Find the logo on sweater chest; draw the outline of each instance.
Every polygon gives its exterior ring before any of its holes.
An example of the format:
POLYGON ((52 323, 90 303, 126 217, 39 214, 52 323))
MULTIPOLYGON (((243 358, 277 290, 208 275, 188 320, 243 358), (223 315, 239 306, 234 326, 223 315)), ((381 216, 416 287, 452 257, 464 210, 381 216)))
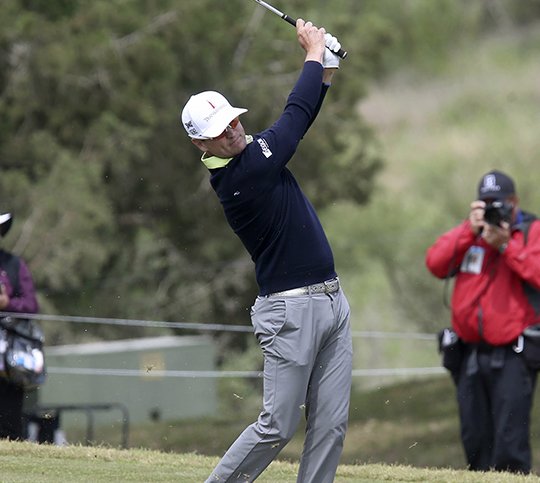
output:
POLYGON ((263 155, 267 158, 268 158, 273 155, 272 154, 267 142, 262 138, 258 138, 257 141, 261 148, 263 155))

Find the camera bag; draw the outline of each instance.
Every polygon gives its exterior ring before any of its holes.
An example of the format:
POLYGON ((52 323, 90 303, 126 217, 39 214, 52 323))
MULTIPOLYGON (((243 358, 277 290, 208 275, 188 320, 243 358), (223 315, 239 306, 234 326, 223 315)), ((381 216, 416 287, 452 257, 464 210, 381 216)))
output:
POLYGON ((438 333, 438 344, 439 352, 442 356, 442 366, 452 373, 457 373, 460 369, 463 357, 464 347, 463 343, 453 329, 449 328, 445 328, 438 333))
POLYGON ((536 370, 540 370, 540 324, 536 324, 528 327, 523 331, 523 347, 522 354, 529 368, 536 370))
POLYGON ((8 316, 0 318, 0 376, 12 383, 25 389, 33 389, 44 383, 46 378, 43 347, 44 335, 40 326, 35 321, 24 319, 15 319, 8 316))

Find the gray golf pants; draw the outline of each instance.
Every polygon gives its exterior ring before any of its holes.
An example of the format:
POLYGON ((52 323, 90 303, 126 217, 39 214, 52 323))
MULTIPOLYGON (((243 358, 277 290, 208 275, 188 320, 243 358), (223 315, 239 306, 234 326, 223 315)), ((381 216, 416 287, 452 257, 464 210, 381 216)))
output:
POLYGON ((307 421, 304 445, 297 482, 302 483, 329 483, 333 482, 341 453, 347 427, 352 373, 352 343, 349 318, 350 308, 346 298, 341 289, 334 293, 287 297, 257 297, 251 313, 255 333, 264 355, 264 383, 263 408, 256 422, 247 427, 225 454, 206 482, 252 482, 261 474, 293 436, 304 413, 307 421))

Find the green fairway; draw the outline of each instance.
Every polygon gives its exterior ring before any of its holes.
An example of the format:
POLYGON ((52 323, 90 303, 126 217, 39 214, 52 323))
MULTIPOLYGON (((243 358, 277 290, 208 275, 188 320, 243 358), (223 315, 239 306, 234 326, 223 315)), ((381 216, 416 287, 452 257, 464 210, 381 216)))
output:
MULTIPOLYGON (((466 466, 459 435, 459 425, 454 388, 450 378, 446 376, 412 379, 368 391, 356 391, 352 394, 349 427, 346 438, 341 462, 357 470, 365 465, 411 466, 417 468, 444 468, 463 471, 466 466)), ((243 410, 241 405, 235 415, 217 414, 214 418, 180 421, 166 421, 132 425, 128 442, 131 448, 144 448, 165 453, 205 455, 215 459, 223 454, 242 430, 258 416, 256 408, 243 410)), ((304 427, 300 427, 292 440, 277 457, 281 462, 298 464, 302 448, 304 427)), ((96 427, 96 444, 118 447, 120 443, 118 426, 109 425, 96 427)), ((533 472, 540 474, 540 421, 534 413, 531 440, 533 455, 533 472)), ((84 431, 67 431, 68 441, 73 444, 84 439, 84 431)), ((201 475, 210 470, 212 464, 205 460, 201 475)), ((346 478, 346 470, 342 466, 340 476, 346 478)), ((425 481, 420 478, 406 481, 425 481)), ((191 465, 196 466, 194 457, 191 465)), ((295 481, 291 479, 274 481, 295 481)), ((353 477, 359 478, 356 472, 353 477)))
MULTIPOLYGON (((13 483, 20 482, 47 483, 68 482, 72 483, 85 482, 167 482, 186 483, 201 482, 205 480, 218 459, 191 454, 174 454, 145 450, 121 450, 98 447, 88 447, 72 446, 62 447, 3 441, 0 444, 0 459, 2 463, 2 472, 0 481, 13 483)), ((376 465, 344 465, 339 468, 335 483, 356 482, 368 482, 372 483, 393 481, 410 482, 490 482, 505 483, 538 481, 538 477, 493 473, 484 474, 445 469, 418 469, 410 467, 374 464, 376 465)), ((285 462, 274 462, 257 481, 269 483, 292 483, 296 481, 297 465, 285 462)))

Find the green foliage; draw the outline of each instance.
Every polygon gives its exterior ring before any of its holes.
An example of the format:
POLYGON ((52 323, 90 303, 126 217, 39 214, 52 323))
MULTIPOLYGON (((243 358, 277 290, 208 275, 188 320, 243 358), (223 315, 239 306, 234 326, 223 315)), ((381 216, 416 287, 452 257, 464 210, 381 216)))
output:
MULTIPOLYGON (((178 120, 180 108, 191 94, 204 89, 220 89, 235 103, 250 107, 245 123, 254 131, 267 126, 278 116, 301 66, 302 54, 292 30, 247 2, 224 2, 218 9, 213 2, 60 1, 46 2, 23 1, 2 3, 0 43, 0 107, 1 111, 0 156, 2 160, 2 204, 16 211, 17 224, 7 244, 26 258, 35 276, 43 306, 49 310, 92 315, 179 320, 194 319, 237 323, 247 321, 246 312, 256 291, 251 264, 238 240, 229 231, 196 149, 190 144, 178 120)), ((351 74, 343 75, 342 86, 328 103, 330 112, 315 126, 298 157, 310 162, 295 163, 307 192, 322 194, 315 201, 321 208, 335 199, 351 199, 364 204, 370 196, 371 180, 380 167, 380 159, 368 147, 371 136, 353 107, 362 81, 351 74), (359 185, 351 181, 351 172, 367 181, 359 185), (340 158, 341 168, 336 174, 332 168, 340 158), (354 134, 353 146, 346 139, 354 134), (332 183, 324 182, 332 172, 332 183)))
MULTIPOLYGON (((243 121, 251 133, 265 128, 278 117, 301 66, 303 54, 295 39, 294 29, 254 3, 237 0, 217 4, 212 0, 194 2, 125 0, 65 1, 6 0, 0 3, 0 206, 13 210, 17 221, 5 244, 27 259, 37 281, 41 304, 45 311, 105 316, 245 323, 256 289, 251 261, 228 227, 195 148, 188 141, 178 120, 180 108, 192 94, 207 89, 219 89, 235 104, 250 108, 243 121)), ((450 51, 481 35, 485 29, 506 28, 508 22, 521 25, 538 14, 535 2, 470 2, 450 0, 407 0, 398 4, 393 0, 336 0, 330 3, 298 0, 279 5, 291 15, 311 19, 337 35, 350 54, 339 71, 324 108, 290 166, 320 212, 343 205, 354 211, 377 196, 374 182, 384 163, 382 147, 357 107, 374 81, 403 66, 440 72, 450 51)), ((386 243, 373 242, 364 252, 386 254, 385 269, 397 285, 403 284, 393 267, 396 260, 403 267, 419 260, 413 249, 403 248, 398 257, 386 243)), ((443 113, 451 123, 467 122, 466 111, 456 104, 443 113)), ((399 209, 393 209, 398 229, 404 226, 399 209)), ((510 54, 499 51, 499 63, 506 64, 510 54)), ((488 100, 462 101, 470 109, 478 103, 488 100)), ((535 58, 534 47, 519 55, 535 58)), ((517 97, 514 102, 528 104, 528 97, 517 97)), ((370 232, 362 229, 359 236, 369 240, 370 232)), ((412 205, 404 215, 415 216, 412 205)), ((246 342, 237 337, 236 343, 243 348, 246 342)), ((492 121, 493 132, 503 127, 492 121)))
POLYGON ((36 12, 43 15, 50 20, 56 20, 64 16, 72 14, 76 9, 79 2, 76 0, 47 0, 46 2, 41 0, 21 0, 20 2, 23 8, 27 10, 36 12))
POLYGON ((347 267, 347 279, 354 281, 354 319, 359 328, 378 321, 387 330, 409 329, 435 332, 450 323, 450 312, 443 302, 451 293, 452 285, 436 279, 427 271, 424 260, 426 251, 438 236, 467 217, 470 203, 475 198, 478 180, 488 170, 496 168, 509 172, 515 179, 523 208, 536 213, 540 211, 540 196, 530 173, 535 172, 539 145, 535 120, 538 113, 538 54, 539 24, 508 36, 491 36, 476 43, 474 49, 457 52, 449 57, 444 75, 430 76, 419 74, 394 78, 381 86, 364 105, 362 110, 378 131, 386 162, 386 169, 369 205, 359 210, 348 205, 335 205, 325 216, 331 233, 343 234, 333 243, 339 266, 347 267))

